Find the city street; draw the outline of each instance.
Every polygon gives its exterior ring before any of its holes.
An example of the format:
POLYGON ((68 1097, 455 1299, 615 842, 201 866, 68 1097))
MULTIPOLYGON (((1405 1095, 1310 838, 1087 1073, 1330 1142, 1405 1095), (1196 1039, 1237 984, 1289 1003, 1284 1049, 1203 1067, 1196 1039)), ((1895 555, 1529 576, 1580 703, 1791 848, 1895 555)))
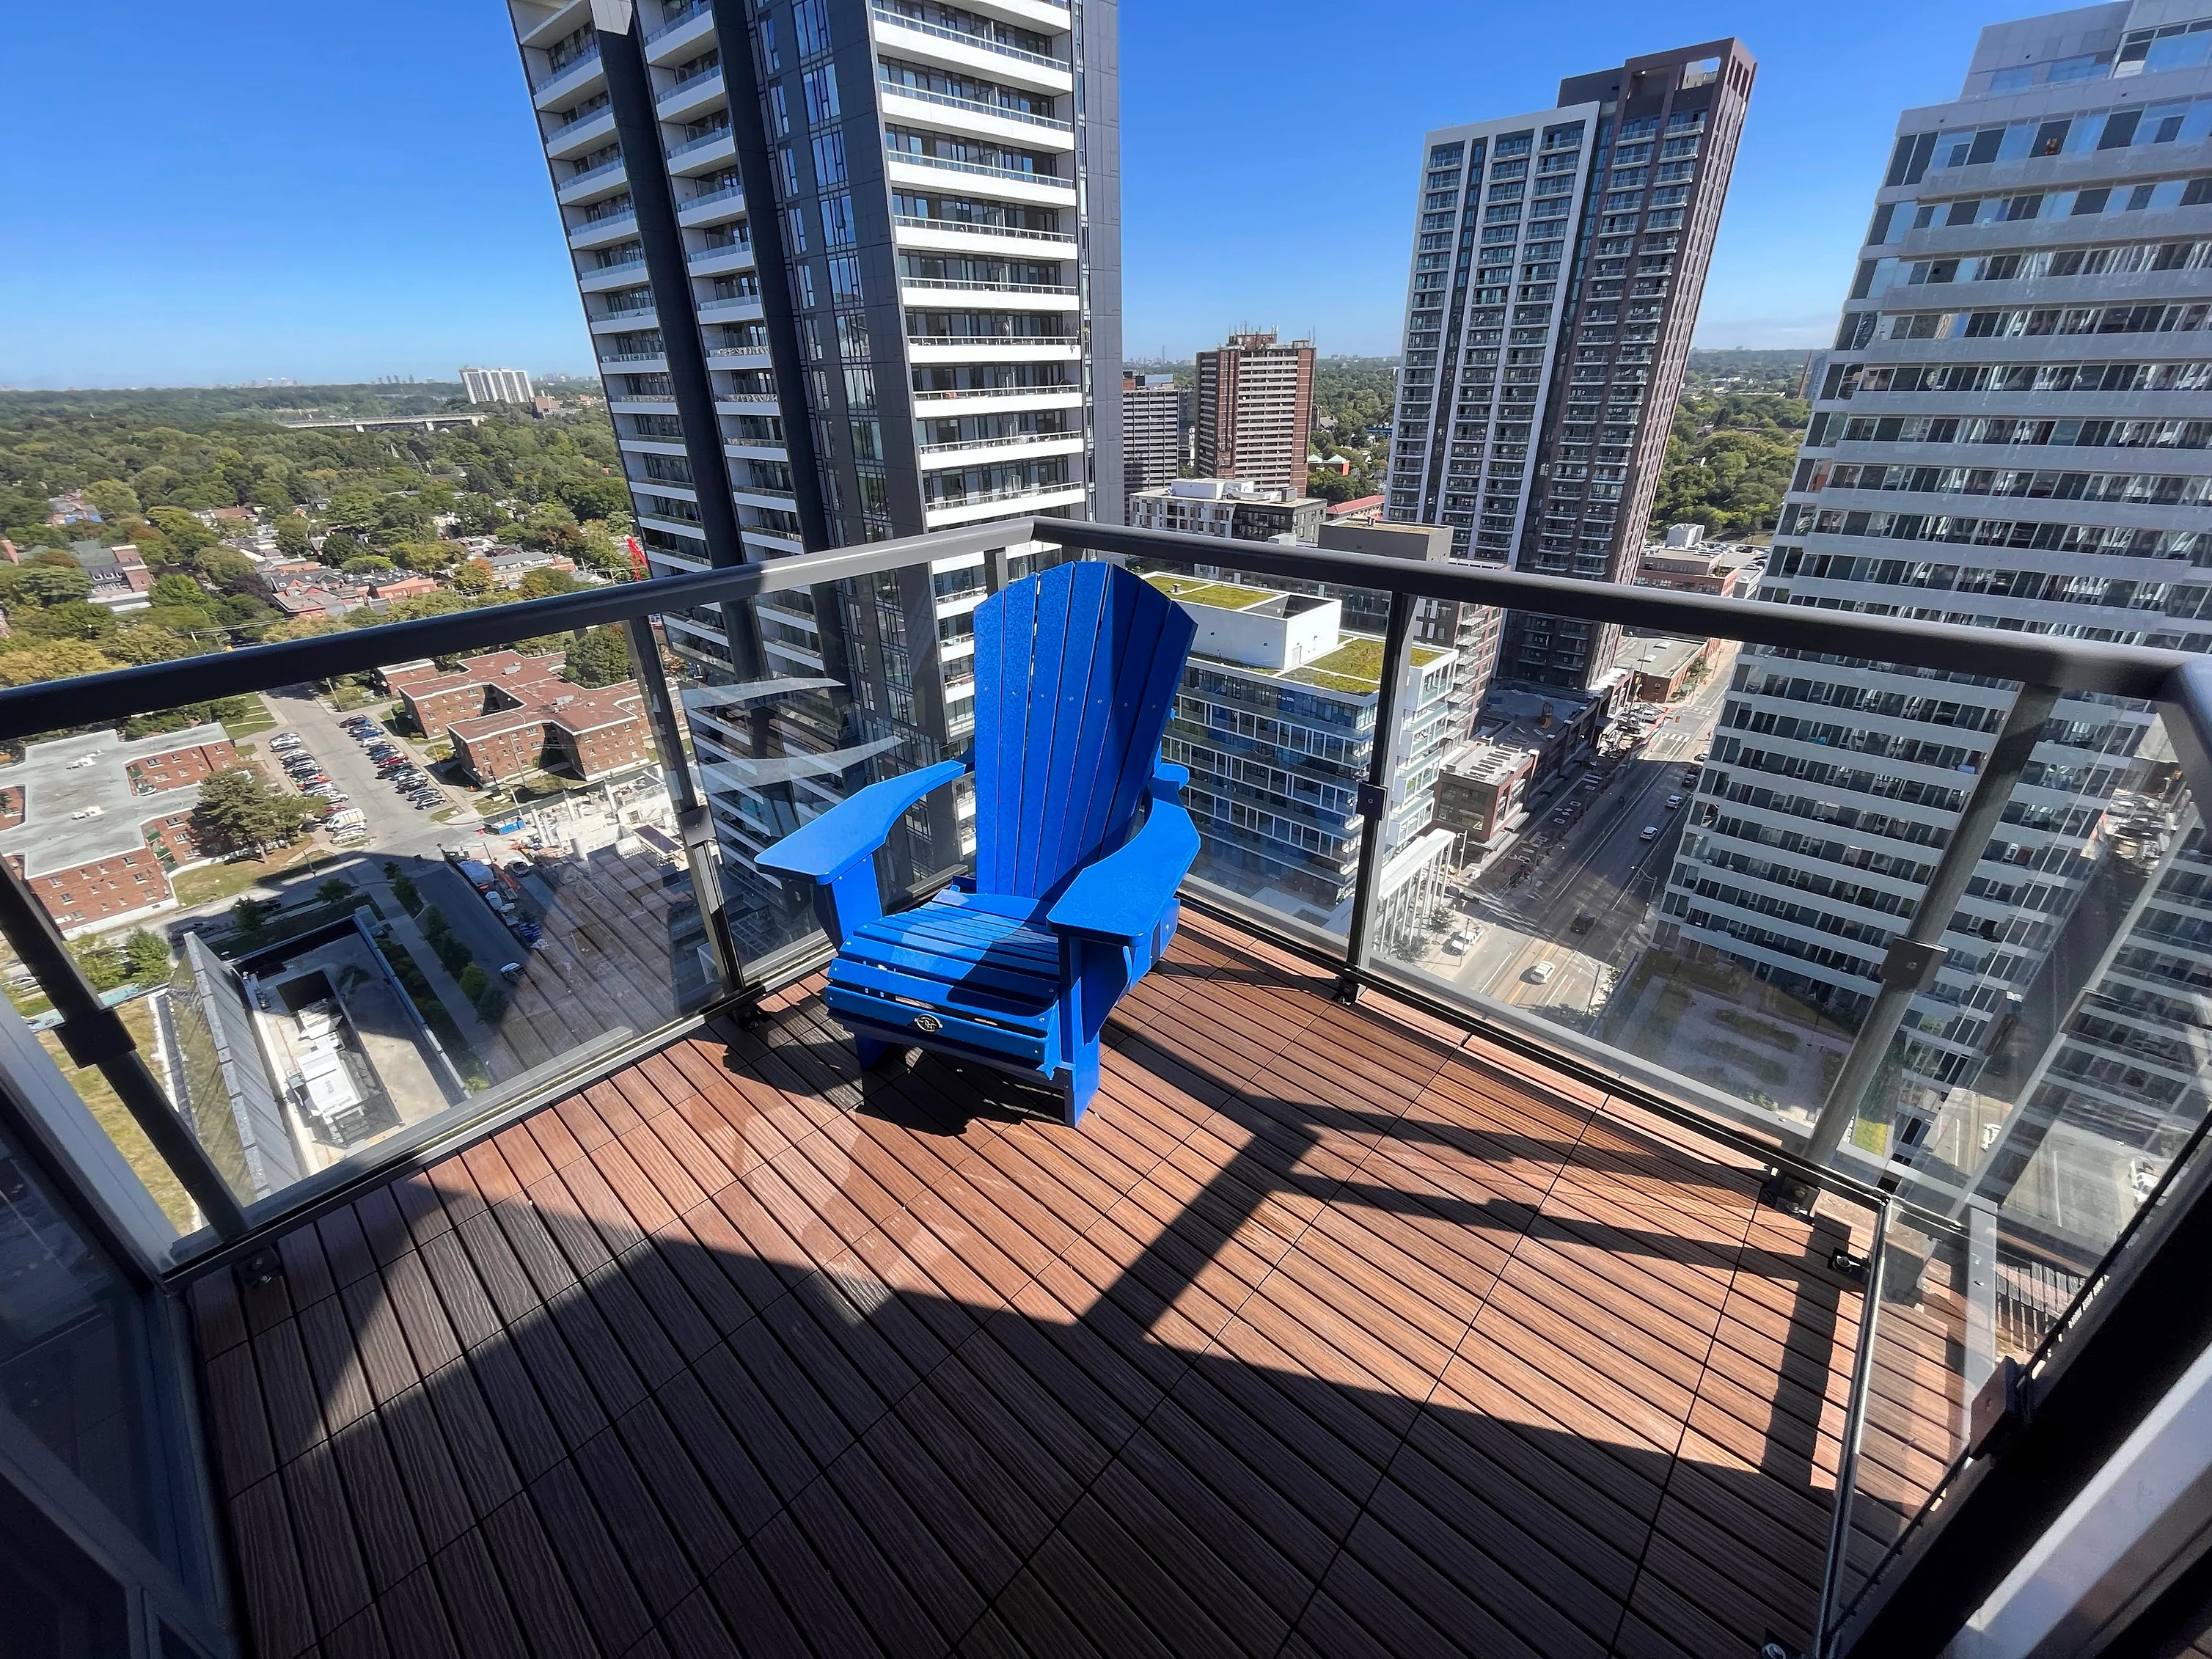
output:
POLYGON ((1610 756, 1540 804, 1516 848, 1496 860, 1474 883, 1474 901, 1462 909, 1481 926, 1468 954, 1457 962, 1432 958, 1427 965, 1466 991, 1513 1005, 1582 1016, 1595 1013, 1649 939, 1650 912, 1692 805, 1692 786, 1683 781, 1706 748, 1724 700, 1733 653, 1726 650, 1697 690, 1669 710, 1650 739, 1626 757, 1610 756), (1557 825, 1551 816, 1570 800, 1584 803, 1572 824, 1557 825), (1553 973, 1540 984, 1528 975, 1543 961, 1553 963, 1553 973), (1664 805, 1670 795, 1681 795, 1682 805, 1670 812, 1664 805), (1591 775, 1605 780, 1595 792, 1582 787, 1591 775), (1592 919, 1585 933, 1572 929, 1584 914, 1592 919), (1661 832, 1651 842, 1640 839, 1646 825, 1661 832), (1516 861, 1522 851, 1535 856, 1532 867, 1516 861))

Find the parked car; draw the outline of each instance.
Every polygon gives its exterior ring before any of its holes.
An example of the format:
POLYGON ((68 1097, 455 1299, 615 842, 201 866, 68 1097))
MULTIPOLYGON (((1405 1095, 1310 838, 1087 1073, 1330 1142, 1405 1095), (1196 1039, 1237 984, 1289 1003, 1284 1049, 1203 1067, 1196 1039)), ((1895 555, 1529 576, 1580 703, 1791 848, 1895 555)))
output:
POLYGON ((1666 809, 1671 811, 1680 809, 1683 797, 1678 793, 1668 795, 1665 804, 1666 809))
POLYGON ((502 867, 510 873, 520 876, 532 873, 536 866, 529 860, 520 857, 506 861, 502 867))
POLYGON ((1469 935, 1463 931, 1453 933, 1447 939, 1444 947, 1447 953, 1455 956, 1464 955, 1470 947, 1472 941, 1469 935))
POLYGON ((1548 960, 1534 964, 1526 971, 1525 977, 1533 983, 1541 984, 1547 982, 1553 975, 1557 965, 1548 960))
POLYGON ((1660 831, 1657 825, 1647 825, 1641 831, 1639 840, 1647 842, 1656 841, 1660 831))
POLYGON ((501 977, 512 983, 520 980, 523 973, 523 965, 518 962, 510 962, 501 965, 498 970, 501 977))

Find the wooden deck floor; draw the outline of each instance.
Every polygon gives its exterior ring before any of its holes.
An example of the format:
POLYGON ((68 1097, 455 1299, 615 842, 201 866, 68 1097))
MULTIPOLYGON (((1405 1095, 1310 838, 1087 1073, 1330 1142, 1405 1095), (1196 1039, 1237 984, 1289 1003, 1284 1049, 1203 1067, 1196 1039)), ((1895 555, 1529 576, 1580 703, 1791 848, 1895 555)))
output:
MULTIPOLYGON (((282 1279, 243 1294, 216 1277, 194 1291, 208 1414, 252 1640, 261 1656, 916 1654, 1731 1655, 1808 1636, 1860 1298, 1825 1262, 1844 1231, 1756 1205, 1756 1171, 1408 1013, 1334 1006, 1310 971, 1197 923, 1119 1013, 1099 1101, 1079 1130, 1025 1116, 1012 1085, 925 1060, 862 1075, 807 985, 775 1000, 769 1022, 704 1033, 289 1237, 282 1279)), ((1924 1479, 1910 1331, 1869 1459, 1901 1491, 1924 1479)))

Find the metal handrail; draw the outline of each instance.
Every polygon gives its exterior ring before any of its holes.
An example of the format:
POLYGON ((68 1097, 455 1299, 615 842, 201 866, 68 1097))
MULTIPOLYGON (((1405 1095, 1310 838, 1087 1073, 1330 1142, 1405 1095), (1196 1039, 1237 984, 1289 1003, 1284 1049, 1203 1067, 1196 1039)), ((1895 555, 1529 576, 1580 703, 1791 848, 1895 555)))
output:
POLYGON ((910 18, 878 4, 871 8, 874 18, 894 26, 947 40, 953 42, 1060 71, 1064 74, 1071 72, 1069 65, 1057 58, 988 40, 917 18, 910 18))
POLYGON ((961 234, 1003 236, 1061 244, 1073 245, 1079 240, 1073 234, 1030 230, 1025 228, 896 214, 894 222, 900 228, 934 230, 947 230, 961 234))
POLYGON ((879 84, 886 95, 902 96, 988 116, 1072 134, 1073 124, 981 100, 943 94, 884 79, 879 84))
POLYGON ((644 42, 648 45, 686 22, 708 7, 711 0, 691 0, 681 10, 665 16, 661 25, 645 33, 644 42))
POLYGON ((1056 284, 1032 284, 967 280, 919 278, 902 276, 899 280, 902 288, 928 289, 966 291, 1031 293, 1059 295, 1075 296, 1079 291, 1073 286, 1056 284))
MULTIPOLYGON (((1625 585, 1060 520, 1018 518, 790 559, 564 596, 52 682, 0 690, 0 740, 295 683, 648 614, 667 605, 734 601, 1030 539, 1126 556, 1155 558, 1681 634, 2153 701, 2166 699, 2170 684, 2187 687, 2196 741, 2212 738, 2212 661, 2180 652, 1805 608, 1625 585)), ((1047 388, 988 388, 1006 393, 1053 392, 1047 388)), ((2204 796, 2212 799, 2212 770, 2206 770, 2204 796)))
POLYGON ((1847 1398, 1831 1517, 1831 1534, 1808 1659, 1829 1659, 1834 1636, 1840 1622, 1838 1603, 1843 1592, 1842 1576, 1847 1562, 1851 1516, 1856 1495, 1858 1468, 1872 1376, 1885 1272, 1887 1235, 1897 1205, 1888 1201, 1877 1210, 1866 1263, 1859 1333, 1847 1398))
POLYGON ((917 390, 911 394, 916 402, 1005 396, 1041 396, 1079 393, 1080 388, 1073 385, 1048 385, 1044 386, 1008 386, 917 390))
POLYGON ((708 132, 666 151, 667 158, 672 161, 678 157, 719 142, 732 139, 733 128, 726 122, 708 132))
POLYGON ((723 199, 743 196, 743 186, 740 183, 723 186, 715 190, 699 193, 678 201, 676 205, 679 215, 694 208, 723 199))
POLYGON ((1074 180, 1054 175, 927 155, 903 149, 886 148, 886 161, 961 172, 1015 182, 1044 184, 1073 191, 1075 188, 1074 180))

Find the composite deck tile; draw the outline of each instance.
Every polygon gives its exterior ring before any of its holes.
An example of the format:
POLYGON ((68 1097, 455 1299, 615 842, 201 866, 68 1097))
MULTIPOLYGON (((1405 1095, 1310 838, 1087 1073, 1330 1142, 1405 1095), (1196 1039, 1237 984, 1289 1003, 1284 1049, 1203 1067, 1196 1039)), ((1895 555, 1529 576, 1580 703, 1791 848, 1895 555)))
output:
MULTIPOLYGON (((285 1235, 271 1284, 201 1283, 190 1297, 208 1424, 250 1633, 263 1655, 1705 1655, 1806 1634, 1818 1589, 1862 1297, 1826 1260, 1838 1241, 1865 1247, 1863 1218, 1793 1218, 1759 1207, 1748 1162, 1381 997, 1345 1009, 1313 969, 1191 916, 1167 960, 1114 1011, 1095 1103, 1077 1128, 1039 1115, 1035 1092, 971 1067, 908 1055, 862 1073, 811 980, 782 988, 750 1027, 724 1019, 285 1235)), ((1959 1401, 1944 1355, 1962 1319, 1955 1291, 1931 1279, 1914 1304, 1884 1307, 1852 1548, 1863 1569, 1941 1474, 1959 1401)))

